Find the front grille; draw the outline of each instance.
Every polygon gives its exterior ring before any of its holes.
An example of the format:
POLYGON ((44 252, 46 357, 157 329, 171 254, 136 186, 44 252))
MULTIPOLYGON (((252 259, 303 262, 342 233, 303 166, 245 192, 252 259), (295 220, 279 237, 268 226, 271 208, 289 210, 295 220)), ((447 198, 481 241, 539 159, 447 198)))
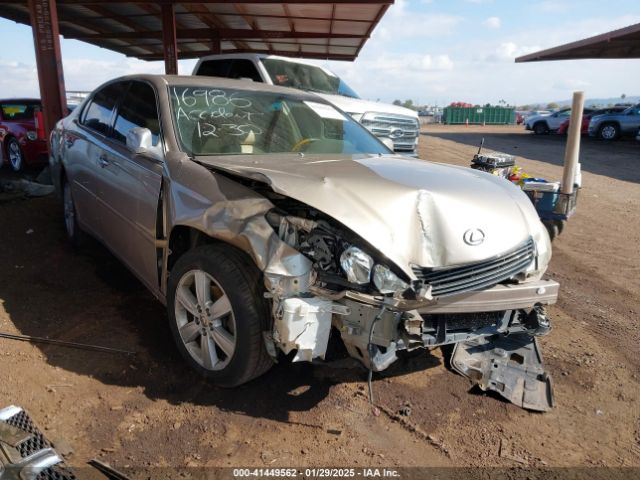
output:
POLYGON ((511 278, 517 274, 522 272, 533 262, 536 252, 534 242, 531 238, 514 249, 499 256, 491 259, 458 267, 443 269, 437 269, 417 267, 412 268, 418 280, 432 286, 432 296, 441 297, 489 288, 511 278))
POLYGON ((396 150, 402 150, 413 149, 415 146, 415 140, 419 134, 419 124, 416 119, 408 116, 380 113, 366 113, 360 122, 375 135, 381 137, 388 137, 392 139, 396 150))

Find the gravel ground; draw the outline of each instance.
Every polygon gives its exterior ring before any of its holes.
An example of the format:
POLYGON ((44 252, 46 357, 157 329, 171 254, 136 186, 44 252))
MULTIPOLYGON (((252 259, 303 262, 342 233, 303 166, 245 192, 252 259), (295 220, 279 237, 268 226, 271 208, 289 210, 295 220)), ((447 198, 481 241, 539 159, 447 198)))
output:
MULTIPOLYGON (((59 203, 52 197, 25 200, 0 194, 0 331, 104 345, 138 352, 134 355, 98 353, 0 339, 0 405, 22 405, 76 467, 95 457, 118 467, 251 466, 390 466, 545 467, 640 466, 639 346, 640 278, 640 144, 628 140, 609 144, 585 139, 582 148, 583 184, 577 212, 555 243, 549 276, 561 282, 560 302, 549 310, 555 328, 540 344, 555 385, 556 409, 546 414, 531 413, 472 389, 466 379, 447 370, 440 349, 403 359, 373 381, 381 410, 373 410, 366 401, 366 377, 363 370, 302 364, 279 364, 263 377, 233 391, 216 388, 189 372, 173 347, 163 307, 102 247, 95 242, 76 253, 65 244, 59 203)), ((461 127, 427 126, 421 140, 421 158, 467 166, 483 136, 487 148, 515 154, 526 172, 559 180, 565 140, 556 136, 535 137, 516 127, 461 127)))

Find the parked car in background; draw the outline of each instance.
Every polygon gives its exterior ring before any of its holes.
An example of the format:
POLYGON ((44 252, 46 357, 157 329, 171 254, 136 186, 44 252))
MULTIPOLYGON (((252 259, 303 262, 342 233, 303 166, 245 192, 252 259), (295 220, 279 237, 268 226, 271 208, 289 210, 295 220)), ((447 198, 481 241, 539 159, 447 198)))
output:
POLYGON ((20 171, 26 166, 47 164, 48 159, 47 140, 39 137, 36 125, 36 112, 42 109, 41 101, 37 99, 7 99, 0 101, 0 167, 6 161, 14 171, 20 171))
POLYGON ((559 284, 543 278, 551 257, 550 239, 529 198, 515 185, 488 173, 396 155, 358 122, 321 97, 295 89, 212 77, 138 75, 118 78, 98 88, 79 108, 57 123, 51 139, 51 176, 63 199, 65 232, 74 244, 88 231, 109 247, 167 307, 168 321, 178 349, 193 368, 222 386, 236 386, 268 371, 281 351, 299 362, 324 358, 330 335, 339 335, 349 354, 374 371, 384 370, 397 359, 396 352, 449 344, 459 345, 451 363, 459 371, 527 409, 551 409, 551 382, 542 368, 534 339, 551 329, 543 305, 556 302, 559 284), (507 348, 514 360, 501 362, 467 356, 472 352, 503 358, 507 348), (523 388, 503 388, 503 382, 523 388))
POLYGON ((364 100, 339 77, 329 70, 304 60, 263 54, 220 54, 205 57, 199 60, 193 71, 193 75, 203 75, 239 79, 246 79, 278 86, 290 87, 315 93, 350 115, 378 137, 390 139, 395 152, 416 156, 419 137, 420 124, 417 112, 400 106, 364 100))
MULTIPOLYGON (((525 122, 525 127, 527 130, 531 130, 538 135, 558 132, 561 124, 571 116, 571 109, 567 108, 553 113, 549 115, 540 115, 529 117, 525 122)), ((591 113, 593 109, 584 109, 583 116, 591 113)))
POLYGON ((627 108, 621 112, 598 115, 591 118, 588 129, 589 136, 596 137, 605 140, 613 140, 625 135, 630 136, 635 135, 640 127, 640 104, 627 108))
MULTIPOLYGON (((588 134, 588 129, 590 120, 593 116, 612 113, 619 113, 625 110, 626 107, 615 106, 596 110, 589 114, 584 114, 582 120, 581 130, 581 134, 588 134)), ((557 132, 559 134, 567 134, 568 129, 570 122, 570 117, 561 124, 557 132)))

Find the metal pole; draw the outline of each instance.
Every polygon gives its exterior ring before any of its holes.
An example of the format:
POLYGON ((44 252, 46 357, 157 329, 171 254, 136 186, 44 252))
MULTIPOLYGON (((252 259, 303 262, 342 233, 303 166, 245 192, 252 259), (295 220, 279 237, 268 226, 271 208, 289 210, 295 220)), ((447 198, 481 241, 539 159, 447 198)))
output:
POLYGON ((165 64, 165 74, 178 75, 178 65, 177 60, 178 54, 177 50, 176 27, 174 5, 171 3, 166 3, 162 5, 162 18, 163 40, 163 48, 165 64))
POLYGON ((56 0, 28 0, 28 4, 34 41, 41 99, 43 104, 44 121, 47 138, 57 121, 67 114, 67 109, 64 80, 59 37, 59 31, 56 0))
POLYGON ((566 147, 565 152, 561 193, 569 194, 573 193, 576 171, 579 160, 580 146, 580 140, 582 121, 584 102, 584 92, 574 92, 573 97, 571 116, 566 147))

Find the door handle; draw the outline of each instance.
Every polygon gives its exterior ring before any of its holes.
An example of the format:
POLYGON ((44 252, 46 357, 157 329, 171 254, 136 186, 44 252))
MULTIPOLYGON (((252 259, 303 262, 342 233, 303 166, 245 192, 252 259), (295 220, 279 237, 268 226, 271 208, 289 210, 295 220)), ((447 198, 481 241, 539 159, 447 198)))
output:
POLYGON ((64 139, 64 143, 67 148, 71 148, 72 147, 74 143, 74 139, 71 136, 67 135, 64 139))
POLYGON ((98 162, 101 167, 104 168, 109 165, 110 162, 105 154, 101 154, 98 158, 98 162))

